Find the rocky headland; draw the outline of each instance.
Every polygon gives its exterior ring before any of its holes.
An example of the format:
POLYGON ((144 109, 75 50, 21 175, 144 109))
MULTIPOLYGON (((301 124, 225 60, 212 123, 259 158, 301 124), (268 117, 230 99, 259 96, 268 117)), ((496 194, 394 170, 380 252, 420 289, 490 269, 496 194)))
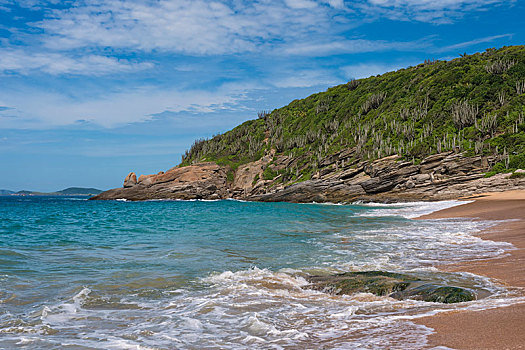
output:
POLYGON ((197 140, 183 156, 179 166, 158 174, 137 176, 132 172, 126 177, 123 187, 102 193, 92 199, 224 199, 229 198, 260 201, 320 202, 439 200, 486 192, 524 188, 525 146, 525 46, 510 46, 456 58, 449 61, 426 61, 416 66, 363 79, 353 80, 271 111, 260 111, 256 119, 247 121, 231 130, 208 139, 197 140))
POLYGON ((403 160, 400 156, 394 155, 371 161, 354 161, 355 149, 350 149, 327 156, 320 163, 322 167, 308 180, 285 186, 279 180, 282 175, 277 175, 271 179, 264 179, 264 170, 269 167, 274 175, 288 167, 293 167, 296 160, 292 157, 268 154, 257 161, 242 165, 233 174, 233 179, 229 178, 230 168, 211 162, 198 163, 188 166, 178 167, 153 175, 141 175, 137 180, 136 173, 131 173, 125 178, 123 187, 107 191, 91 198, 100 200, 121 199, 133 200, 174 199, 186 200, 195 199, 234 199, 258 201, 323 202, 379 201, 384 202, 423 200, 443 200, 481 193, 503 191, 513 189, 525 189, 525 177, 521 169, 516 172, 485 177, 485 173, 495 159, 480 156, 470 157, 452 151, 432 155, 425 158, 418 164, 403 160))

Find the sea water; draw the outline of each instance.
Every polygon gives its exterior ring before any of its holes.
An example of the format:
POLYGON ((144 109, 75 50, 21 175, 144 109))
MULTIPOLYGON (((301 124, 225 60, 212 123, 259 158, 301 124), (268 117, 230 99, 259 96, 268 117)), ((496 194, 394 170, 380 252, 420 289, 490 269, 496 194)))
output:
POLYGON ((523 301, 516 291, 508 290, 486 278, 465 273, 444 273, 437 269, 438 264, 497 257, 512 249, 511 244, 483 240, 473 235, 495 223, 461 219, 439 220, 410 220, 416 216, 454 205, 459 202, 415 203, 391 205, 370 204, 338 205, 245 202, 237 201, 87 201, 85 197, 11 197, 0 197, 0 348, 13 349, 303 349, 418 349, 423 347, 431 330, 412 321, 418 317, 457 308, 481 309, 523 301), (369 270, 381 270, 408 273, 442 283, 470 288, 484 298, 472 302, 449 305, 410 300, 400 301, 364 293, 346 296, 335 296, 306 288, 308 275, 369 270))

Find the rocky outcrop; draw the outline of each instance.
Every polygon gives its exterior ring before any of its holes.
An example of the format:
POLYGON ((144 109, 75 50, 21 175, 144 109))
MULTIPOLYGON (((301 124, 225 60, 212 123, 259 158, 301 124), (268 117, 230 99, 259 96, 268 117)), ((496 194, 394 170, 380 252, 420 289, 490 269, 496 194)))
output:
POLYGON ((194 199, 223 199, 229 197, 227 181, 227 174, 224 168, 214 163, 202 163, 184 167, 171 169, 165 173, 161 172, 155 175, 142 175, 133 183, 134 172, 127 176, 124 187, 110 190, 102 193, 92 198, 101 200, 108 199, 146 200, 153 199, 181 199, 185 200, 194 199))
POLYGON ((359 293, 370 293, 381 296, 388 296, 400 300, 410 299, 430 302, 451 303, 455 303, 476 300, 476 294, 470 289, 454 286, 441 285, 428 281, 422 280, 416 277, 403 274, 380 271, 366 271, 362 272, 349 272, 335 275, 325 276, 312 276, 308 277, 310 284, 308 288, 325 292, 337 295, 349 295, 359 293))
POLYGON ((130 172, 126 177, 124 181, 123 187, 125 188, 129 188, 135 186, 137 183, 137 178, 135 173, 134 172, 130 172))
POLYGON ((483 176, 495 159, 478 156, 468 157, 461 153, 449 152, 432 155, 415 164, 395 155, 372 161, 359 161, 354 149, 348 149, 326 157, 318 162, 320 168, 309 180, 302 181, 301 176, 293 181, 284 177, 289 169, 295 169, 299 175, 301 164, 297 158, 281 155, 270 152, 257 161, 242 165, 234 173, 229 167, 223 167, 211 162, 173 168, 155 175, 142 175, 137 179, 135 173, 128 174, 124 181, 124 187, 104 192, 92 199, 112 199, 123 198, 131 200, 162 199, 220 199, 231 198, 256 201, 321 202, 379 201, 384 202, 423 200, 438 200, 451 199, 486 192, 525 188, 525 178, 521 173, 509 174, 499 174, 489 178, 483 176), (233 174, 233 179, 228 180, 228 173, 233 174))
POLYGON ((338 155, 333 155, 322 161, 326 166, 318 171, 312 180, 302 182, 280 189, 270 189, 266 194, 253 194, 251 199, 262 201, 317 202, 347 202, 359 200, 384 202, 418 200, 438 200, 451 199, 479 193, 512 189, 525 188, 525 180, 518 177, 511 179, 509 174, 501 174, 488 178, 484 178, 484 172, 488 169, 486 165, 495 160, 480 157, 468 157, 459 153, 449 152, 432 155, 426 158, 419 164, 406 161, 396 155, 387 157, 370 162, 356 162, 351 159, 353 154, 347 151, 338 155))

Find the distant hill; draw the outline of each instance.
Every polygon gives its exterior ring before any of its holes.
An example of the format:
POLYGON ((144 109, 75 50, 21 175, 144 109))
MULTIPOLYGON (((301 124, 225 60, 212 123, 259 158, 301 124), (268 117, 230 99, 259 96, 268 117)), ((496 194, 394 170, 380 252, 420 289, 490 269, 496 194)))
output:
POLYGON ((19 191, 13 194, 18 195, 29 195, 42 194, 44 193, 30 191, 24 190, 20 190, 22 191, 19 191))
POLYGON ((17 192, 6 190, 0 190, 0 195, 48 195, 52 196, 57 195, 70 195, 68 196, 77 195, 97 195, 103 191, 93 188, 71 187, 66 189, 54 192, 43 192, 23 190, 17 192))
POLYGON ((71 187, 60 191, 55 192, 58 194, 65 195, 95 195, 100 193, 103 191, 93 188, 92 188, 71 187))

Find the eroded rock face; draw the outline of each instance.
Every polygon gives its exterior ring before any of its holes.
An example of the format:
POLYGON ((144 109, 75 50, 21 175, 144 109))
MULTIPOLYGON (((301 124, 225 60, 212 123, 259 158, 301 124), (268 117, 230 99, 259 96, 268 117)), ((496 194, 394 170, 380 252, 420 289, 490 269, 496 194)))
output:
POLYGON ((488 170, 489 159, 480 157, 465 157, 462 153, 446 152, 429 156, 418 165, 403 160, 395 155, 376 160, 372 162, 354 160, 353 150, 347 150, 325 158, 319 162, 325 167, 320 169, 313 179, 282 188, 270 188, 265 192, 253 193, 248 199, 263 201, 316 202, 352 202, 357 200, 387 202, 422 200, 440 200, 451 199, 480 193, 525 188, 525 179, 515 176, 511 179, 509 174, 501 174, 488 178, 484 178, 484 171, 488 170))
POLYGON ((485 192, 502 191, 512 189, 525 189, 525 177, 517 171, 513 176, 509 174, 500 174, 486 179, 483 174, 494 161, 485 157, 467 157, 458 153, 448 152, 432 155, 422 160, 420 164, 409 162, 396 155, 387 157, 370 162, 357 160, 355 149, 348 149, 326 157, 319 161, 320 167, 316 174, 309 180, 291 184, 284 176, 303 164, 296 158, 270 152, 259 160, 239 166, 233 177, 233 181, 227 181, 227 174, 232 170, 210 162, 175 168, 153 175, 142 175, 137 179, 134 173, 129 173, 124 182, 124 188, 107 191, 92 199, 111 199, 124 198, 132 200, 157 199, 214 199, 231 198, 256 201, 317 202, 353 202, 358 200, 367 201, 392 202, 422 200, 446 200, 485 192), (268 166, 275 176, 273 179, 264 178, 264 171, 268 166))
POLYGON ((135 173, 134 172, 130 172, 126 177, 124 181, 123 187, 126 188, 132 187, 136 185, 137 183, 137 178, 135 173))
POLYGON ((160 199, 217 199, 228 198, 228 192, 227 175, 225 169, 214 163, 201 163, 185 167, 171 169, 165 173, 162 172, 155 175, 141 175, 137 180, 135 174, 126 178, 130 177, 130 181, 126 182, 124 187, 107 191, 91 199, 120 199, 137 200, 160 199), (128 185, 135 183, 132 187, 128 185))
POLYGON ((469 289, 453 286, 437 285, 428 281, 424 281, 416 277, 403 274, 380 271, 366 271, 364 272, 350 272, 341 274, 326 276, 312 276, 308 278, 310 284, 308 288, 325 292, 337 295, 349 295, 359 293, 370 293, 381 296, 388 296, 400 300, 408 299, 419 300, 430 302, 453 303, 471 301, 476 299, 476 294, 469 289))

